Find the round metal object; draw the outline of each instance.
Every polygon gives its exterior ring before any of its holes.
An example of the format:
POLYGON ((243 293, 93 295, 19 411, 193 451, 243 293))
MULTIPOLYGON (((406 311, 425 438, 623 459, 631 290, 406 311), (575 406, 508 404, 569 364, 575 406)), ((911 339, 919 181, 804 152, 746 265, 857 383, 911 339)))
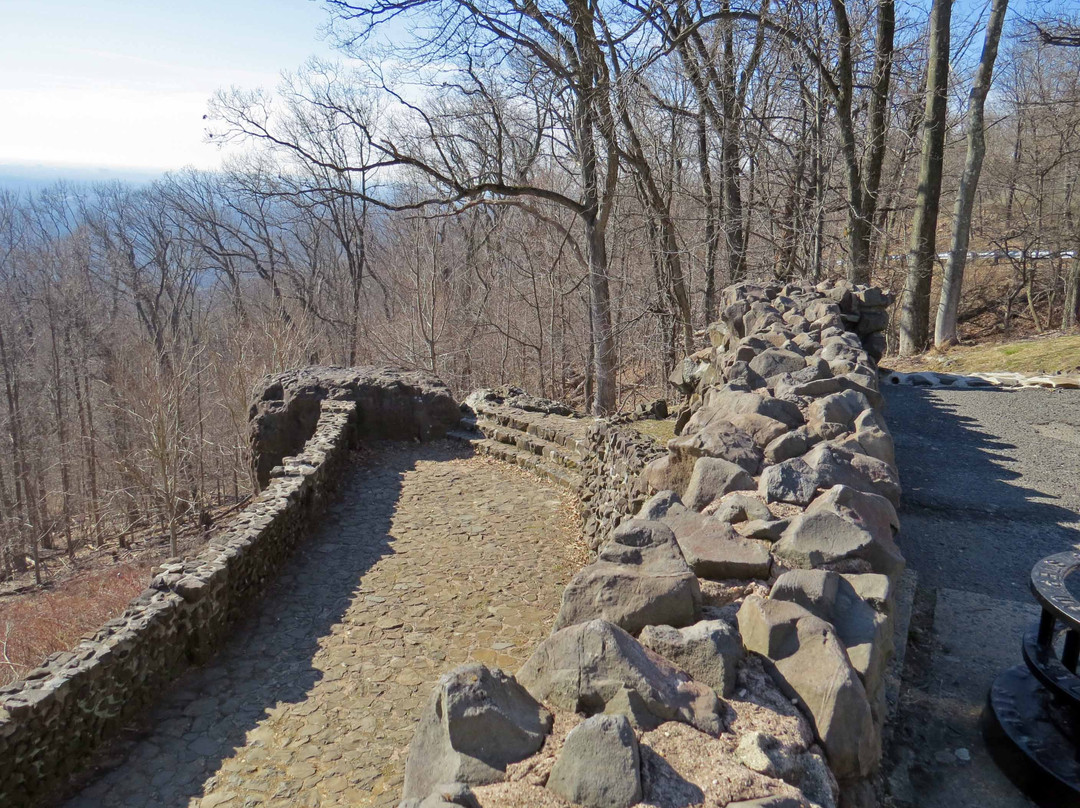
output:
POLYGON ((1042 808, 1080 808, 1080 758, 1078 754, 1077 735, 1080 730, 1080 711, 1067 701, 1055 698, 1024 664, 1002 671, 992 686, 983 718, 983 729, 988 748, 995 762, 1012 781, 1042 808))
POLYGON ((1037 622, 1032 624, 1024 634, 1022 649, 1024 661, 1035 676, 1058 697, 1063 698, 1080 705, 1080 677, 1068 669, 1057 656, 1052 638, 1050 642, 1040 642, 1040 624, 1037 622))
POLYGON ((1031 591, 1045 611, 1051 612, 1056 619, 1060 620, 1072 629, 1080 629, 1080 602, 1066 589, 1065 580, 1069 574, 1080 567, 1080 552, 1063 552, 1045 558, 1036 563, 1032 570, 1030 580, 1031 591))

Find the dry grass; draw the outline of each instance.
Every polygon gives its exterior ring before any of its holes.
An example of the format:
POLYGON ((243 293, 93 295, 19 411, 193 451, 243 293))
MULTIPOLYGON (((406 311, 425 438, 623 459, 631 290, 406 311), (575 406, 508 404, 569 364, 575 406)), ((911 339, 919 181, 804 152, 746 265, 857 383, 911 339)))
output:
POLYGON ((903 359, 890 357, 883 361, 889 368, 905 372, 928 370, 958 373, 1005 371, 1029 374, 1080 373, 1080 334, 1052 337, 1041 337, 992 345, 958 346, 945 350, 934 350, 918 357, 903 359))
POLYGON ((662 445, 666 445, 667 441, 675 437, 675 421, 672 417, 668 419, 660 420, 650 419, 633 421, 630 425, 642 434, 649 436, 653 438, 662 445))
POLYGON ((149 577, 149 565, 134 563, 73 576, 51 590, 38 591, 0 602, 0 686, 16 681, 54 652, 70 649, 85 635, 122 612, 130 600, 146 587, 149 577))

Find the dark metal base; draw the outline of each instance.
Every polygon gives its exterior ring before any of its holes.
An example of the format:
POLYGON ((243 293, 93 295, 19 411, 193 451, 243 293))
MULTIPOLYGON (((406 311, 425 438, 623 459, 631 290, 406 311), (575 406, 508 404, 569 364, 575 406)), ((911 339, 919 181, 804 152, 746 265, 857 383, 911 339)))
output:
POLYGON ((1024 664, 1002 671, 992 686, 983 715, 983 733, 994 761, 1022 791, 1043 808, 1080 808, 1080 714, 1077 708, 1053 697, 1024 664))

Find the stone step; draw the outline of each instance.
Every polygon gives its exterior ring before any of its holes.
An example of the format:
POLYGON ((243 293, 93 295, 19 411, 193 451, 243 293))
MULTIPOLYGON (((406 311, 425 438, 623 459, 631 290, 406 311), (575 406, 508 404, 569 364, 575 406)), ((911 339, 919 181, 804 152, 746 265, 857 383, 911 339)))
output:
POLYGON ((480 419, 475 427, 486 437, 537 455, 574 471, 580 471, 582 458, 580 454, 584 447, 570 447, 513 427, 503 426, 486 419, 480 419))
POLYGON ((553 462, 530 450, 487 437, 480 433, 464 429, 447 431, 447 437, 466 443, 476 451, 532 471, 575 492, 581 491, 583 487, 583 479, 580 474, 571 469, 553 462))
POLYGON ((594 419, 560 416, 492 406, 479 409, 477 415, 480 422, 492 422, 500 426, 514 429, 572 450, 586 445, 586 434, 594 419))

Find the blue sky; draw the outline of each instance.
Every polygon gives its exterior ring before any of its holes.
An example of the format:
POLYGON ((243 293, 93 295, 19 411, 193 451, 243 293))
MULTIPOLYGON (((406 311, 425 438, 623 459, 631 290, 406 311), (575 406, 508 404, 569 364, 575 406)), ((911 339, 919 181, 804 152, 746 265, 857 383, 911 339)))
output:
MULTIPOLYGON (((342 59, 320 35, 328 13, 320 0, 0 0, 0 181, 6 176, 77 177, 72 166, 107 168, 116 176, 145 175, 192 165, 202 169, 219 167, 222 156, 217 147, 204 142, 206 101, 219 87, 275 87, 281 70, 294 70, 311 56, 342 59)), ((987 0, 957 0, 954 16, 954 45, 965 35, 977 14, 985 15, 987 0)), ((929 5, 930 0, 911 0, 903 5, 909 14, 929 5)), ((981 32, 966 59, 978 59, 981 32)), ((1014 10, 1031 4, 1032 0, 1012 0, 1014 10)), ((1080 0, 1057 0, 1068 5, 1080 0)))
POLYGON ((172 169, 190 165, 212 169, 222 158, 216 147, 203 143, 207 99, 221 86, 274 87, 281 70, 294 70, 310 57, 340 58, 319 35, 327 14, 322 3, 303 0, 0 0, 0 164, 99 166, 132 169, 172 169))

